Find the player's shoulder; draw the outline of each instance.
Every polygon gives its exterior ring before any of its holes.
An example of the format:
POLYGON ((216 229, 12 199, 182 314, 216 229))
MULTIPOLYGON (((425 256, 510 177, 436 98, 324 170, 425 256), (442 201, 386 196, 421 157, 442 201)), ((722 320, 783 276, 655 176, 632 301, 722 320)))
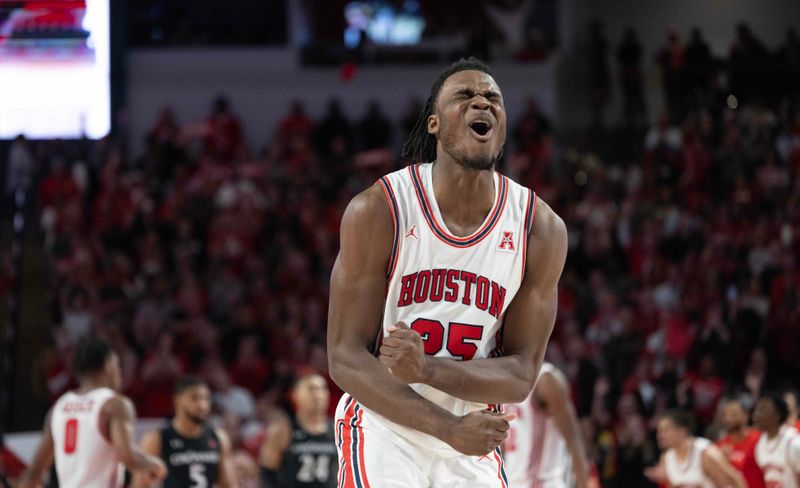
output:
POLYGON ((126 396, 115 392, 105 400, 102 407, 103 414, 109 417, 119 416, 126 417, 135 416, 136 413, 134 403, 126 396))
POLYGON ((767 439, 766 440, 766 435, 762 435, 762 434, 759 430, 759 435, 756 441, 755 440, 756 446, 756 448, 760 448, 762 445, 766 443, 767 439))
POLYGON ((229 436, 225 430, 221 428, 217 427, 209 428, 209 430, 217 440, 221 450, 227 452, 231 450, 232 444, 229 436))
POLYGON ((566 257, 568 249, 568 240, 566 224, 560 216, 544 201, 538 198, 528 241, 527 259, 530 264, 527 268, 526 276, 534 276, 534 280, 545 280, 549 282, 553 279, 557 280, 561 273, 566 257))
POLYGON ((701 437, 695 437, 694 440, 694 444, 698 449, 699 450, 705 450, 710 448, 714 448, 714 445, 709 439, 701 437))
POLYGON ((526 195, 530 195, 532 196, 536 194, 535 190, 523 184, 518 182, 512 178, 498 171, 497 173, 501 176, 507 185, 509 191, 515 192, 526 195))
POLYGON ((354 196, 347 205, 342 218, 341 229, 343 234, 349 231, 357 232, 361 236, 368 238, 376 235, 375 229, 385 229, 390 237, 392 230, 392 213, 381 183, 377 182, 354 196))
POLYGON ((361 215, 376 211, 382 209, 389 208, 385 198, 383 188, 381 182, 374 182, 371 186, 357 194, 351 199, 347 207, 346 213, 357 213, 361 215))
POLYGON ((558 397, 563 398, 568 397, 568 382, 564 374, 559 370, 548 363, 544 363, 540 371, 538 379, 535 386, 536 395, 546 400, 552 400, 558 397))
POLYGON ((531 240, 554 241, 554 244, 566 244, 567 234, 567 228, 564 221, 552 208, 544 199, 536 195, 535 209, 530 236, 531 240))
POLYGON ((378 178, 370 187, 353 197, 349 205, 356 209, 361 209, 365 207, 368 209, 372 209, 376 207, 382 210, 389 209, 390 201, 394 200, 396 205, 402 195, 411 190, 414 186, 412 174, 418 174, 417 168, 422 165, 412 163, 388 173, 378 178))
POLYGON ((797 431, 793 426, 787 426, 785 429, 790 442, 794 445, 800 445, 800 431, 797 431))
POLYGON ((728 461, 720 447, 706 438, 696 437, 694 441, 696 450, 700 452, 701 462, 706 463, 724 463, 728 461))
POLYGON ((140 444, 144 451, 154 455, 161 455, 161 447, 163 442, 164 428, 160 428, 158 429, 153 429, 146 432, 142 437, 140 444))
POLYGON ((540 378, 546 378, 546 381, 556 381, 562 384, 566 384, 568 383, 566 375, 559 369, 551 363, 547 362, 543 362, 540 371, 540 378))
POLYGON ((761 437, 761 432, 756 429, 752 428, 747 431, 747 435, 746 438, 748 442, 754 444, 758 442, 758 441, 761 437))

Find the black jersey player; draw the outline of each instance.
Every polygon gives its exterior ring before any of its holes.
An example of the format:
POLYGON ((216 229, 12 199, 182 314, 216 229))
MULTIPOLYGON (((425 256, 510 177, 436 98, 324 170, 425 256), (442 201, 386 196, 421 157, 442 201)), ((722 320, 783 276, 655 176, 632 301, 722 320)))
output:
POLYGON ((262 475, 262 488, 327 488, 336 486, 337 476, 337 449, 335 444, 332 420, 327 415, 329 392, 324 378, 317 374, 307 374, 298 377, 293 386, 291 396, 296 412, 290 417, 281 417, 270 425, 266 439, 261 449, 260 460, 262 475))
MULTIPOLYGON (((160 486, 164 488, 211 488, 215 486, 222 488, 238 488, 230 462, 230 441, 225 433, 208 425, 207 421, 210 410, 210 392, 208 387, 202 380, 192 377, 180 378, 176 384, 174 398, 175 416, 167 426, 159 430, 148 432, 142 440, 142 449, 146 452, 161 457, 167 466, 167 475, 160 486)), ((134 477, 133 488, 152 487, 148 482, 140 477, 134 477)))

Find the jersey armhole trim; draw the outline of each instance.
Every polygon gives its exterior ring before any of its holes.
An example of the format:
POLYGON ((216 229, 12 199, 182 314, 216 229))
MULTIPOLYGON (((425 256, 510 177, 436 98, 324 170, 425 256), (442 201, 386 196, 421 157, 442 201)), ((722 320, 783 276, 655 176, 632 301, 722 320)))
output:
POLYGON ((390 209, 393 225, 393 231, 392 246, 390 258, 387 264, 387 282, 392 279, 398 260, 400 226, 399 221, 399 210, 396 198, 390 182, 386 176, 379 179, 390 209))
POLYGON ((535 192, 531 190, 528 190, 528 202, 526 207, 525 220, 525 236, 522 244, 522 279, 524 279, 527 269, 527 249, 535 216, 537 201, 537 197, 535 192))

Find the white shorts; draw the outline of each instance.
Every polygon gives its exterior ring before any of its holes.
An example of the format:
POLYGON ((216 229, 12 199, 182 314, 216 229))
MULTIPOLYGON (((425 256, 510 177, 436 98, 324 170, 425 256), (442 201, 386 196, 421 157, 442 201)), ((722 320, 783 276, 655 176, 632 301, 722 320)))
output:
POLYGON ((336 412, 336 438, 339 460, 338 488, 509 488, 500 450, 483 457, 461 455, 452 457, 444 457, 422 446, 413 444, 390 430, 372 413, 365 411, 353 397, 345 393, 339 402, 336 412))

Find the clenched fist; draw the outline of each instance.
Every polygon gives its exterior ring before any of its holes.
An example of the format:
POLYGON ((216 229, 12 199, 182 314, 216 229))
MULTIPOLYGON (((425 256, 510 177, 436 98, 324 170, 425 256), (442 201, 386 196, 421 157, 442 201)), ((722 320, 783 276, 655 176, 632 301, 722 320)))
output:
POLYGON ((451 430, 445 441, 456 450, 466 455, 475 456, 487 455, 500 445, 507 438, 510 422, 516 419, 516 414, 506 413, 495 413, 487 411, 476 411, 459 418, 455 428, 451 430))
POLYGON ((411 329, 404 322, 400 322, 396 325, 388 328, 389 336, 384 338, 380 350, 379 360, 388 367, 390 372, 396 377, 406 383, 426 383, 429 373, 422 339, 419 333, 411 329))

